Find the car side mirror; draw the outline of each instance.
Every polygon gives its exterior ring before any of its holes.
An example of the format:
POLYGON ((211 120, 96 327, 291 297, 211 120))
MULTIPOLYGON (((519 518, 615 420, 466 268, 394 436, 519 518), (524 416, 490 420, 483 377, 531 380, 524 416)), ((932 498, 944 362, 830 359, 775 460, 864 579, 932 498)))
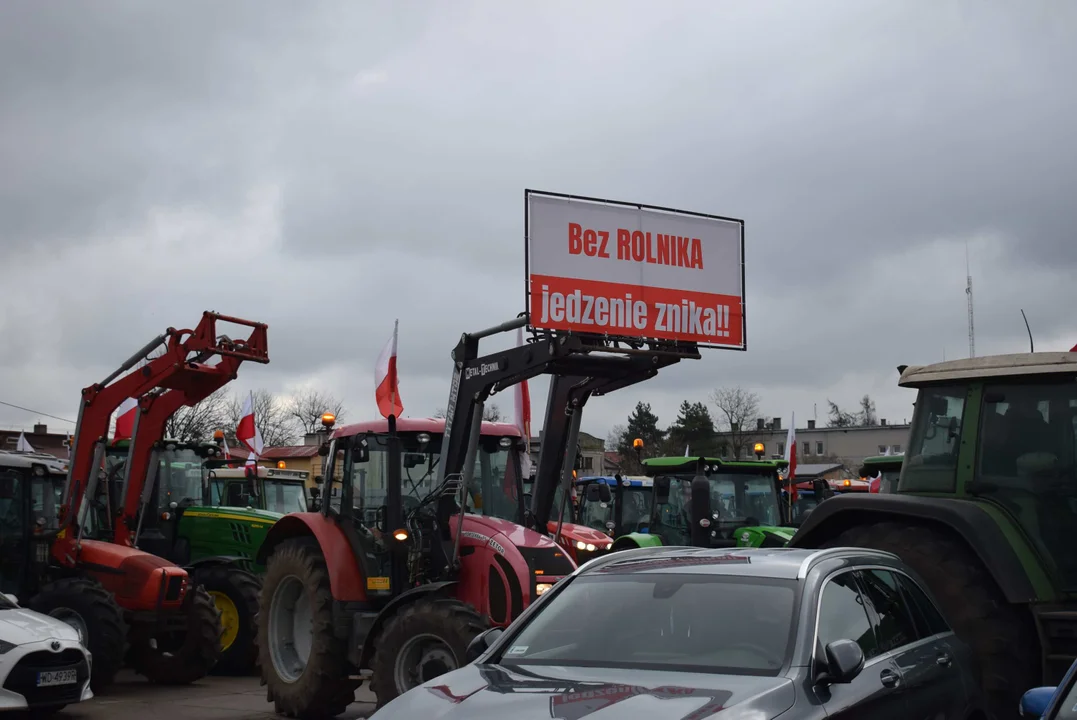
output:
POLYGON ((865 657, 862 649, 855 641, 844 639, 838 639, 825 646, 826 670, 817 677, 817 683, 834 684, 845 684, 850 682, 858 676, 865 664, 865 657))
POLYGON ((16 595, 8 593, 3 593, 4 597, 11 603, 18 606, 18 599, 16 595))
POLYGON ((670 492, 670 479, 667 477, 656 477, 653 481, 653 490, 655 497, 655 503, 658 505, 668 504, 670 492))
POLYGON ((486 630, 475 637, 469 644, 466 651, 466 662, 470 664, 475 661, 487 651, 503 633, 503 629, 499 627, 495 627, 486 630))
POLYGON ((1020 717, 1024 719, 1037 720, 1044 715, 1053 696, 1056 691, 1056 687, 1039 687, 1031 689, 1024 693, 1019 704, 1019 711, 1020 717))

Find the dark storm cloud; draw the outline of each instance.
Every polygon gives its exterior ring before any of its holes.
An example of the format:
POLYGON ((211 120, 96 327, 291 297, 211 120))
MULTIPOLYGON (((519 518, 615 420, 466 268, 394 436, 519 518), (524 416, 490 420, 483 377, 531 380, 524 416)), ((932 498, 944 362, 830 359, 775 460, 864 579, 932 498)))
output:
MULTIPOLYGON (((902 417, 910 399, 895 387, 895 365, 966 354, 965 242, 976 278, 977 352, 1025 350, 1022 307, 1045 344, 1071 333, 1077 211, 1067 196, 1077 180, 1077 148, 1070 138, 1077 102, 1070 76, 1077 65, 1077 6, 1067 3, 934 3, 927 7, 882 2, 790 4, 505 3, 190 3, 98 2, 90 5, 9 2, 0 7, 0 251, 9 285, 0 313, 0 385, 34 407, 70 416, 79 392, 168 325, 192 325, 206 308, 269 322, 272 363, 245 370, 236 386, 280 388, 318 382, 368 410, 373 363, 397 316, 401 322, 401 370, 409 413, 425 414, 444 404, 450 350, 460 333, 509 319, 522 309, 522 189, 529 186, 738 216, 747 220, 748 353, 713 352, 626 393, 597 401, 587 417, 598 435, 644 397, 669 421, 681 399, 700 399, 721 384, 758 389, 768 414, 805 413, 829 397, 847 404, 872 391, 882 416, 902 417)), ((0 423, 33 421, 0 409, 0 423)), ((541 406, 546 389, 538 382, 532 397, 541 406)))

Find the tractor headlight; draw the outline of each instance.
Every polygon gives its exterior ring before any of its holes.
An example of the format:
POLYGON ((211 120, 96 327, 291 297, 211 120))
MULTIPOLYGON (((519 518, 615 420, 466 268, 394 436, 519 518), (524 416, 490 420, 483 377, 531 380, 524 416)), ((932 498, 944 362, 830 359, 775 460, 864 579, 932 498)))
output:
POLYGON ((588 543, 585 547, 586 550, 592 552, 596 550, 596 546, 594 544, 588 543))
POLYGON ((576 544, 577 549, 582 550, 586 550, 588 546, 585 542, 581 541, 577 541, 576 544))
POLYGON ((536 596, 541 596, 553 587, 553 585, 549 583, 537 583, 536 586, 536 596))

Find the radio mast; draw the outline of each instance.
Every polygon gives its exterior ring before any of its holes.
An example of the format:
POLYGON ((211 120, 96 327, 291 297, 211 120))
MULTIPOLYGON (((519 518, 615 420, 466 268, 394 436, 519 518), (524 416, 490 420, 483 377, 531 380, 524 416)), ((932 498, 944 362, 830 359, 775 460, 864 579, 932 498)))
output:
POLYGON ((966 238, 966 261, 967 283, 966 289, 968 310, 968 328, 969 350, 969 358, 975 357, 974 326, 973 299, 973 291, 972 280, 969 261, 968 240, 966 238))

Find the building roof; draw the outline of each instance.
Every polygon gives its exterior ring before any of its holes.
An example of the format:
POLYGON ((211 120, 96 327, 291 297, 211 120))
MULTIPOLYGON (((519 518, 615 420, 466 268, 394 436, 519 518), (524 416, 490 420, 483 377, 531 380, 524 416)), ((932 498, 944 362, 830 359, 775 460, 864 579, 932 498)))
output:
POLYGON ((844 467, 842 463, 808 463, 802 464, 798 463, 795 472, 797 478, 806 477, 815 477, 844 467))
MULTIPOLYGON (((444 418, 401 418, 396 421, 396 427, 399 432, 414 432, 443 433, 445 424, 444 418)), ((388 419, 382 419, 356 423, 338 428, 332 434, 332 438, 348 437, 367 432, 378 433, 388 432, 388 419)), ((503 423, 483 422, 481 431, 483 435, 522 437, 522 432, 512 423, 503 423)))
POLYGON ((1009 354, 986 356, 947 361, 924 366, 908 366, 902 372, 898 384, 903 387, 917 387, 925 384, 978 378, 1001 377, 1020 375, 1038 375, 1056 373, 1077 373, 1077 351, 1009 354))

